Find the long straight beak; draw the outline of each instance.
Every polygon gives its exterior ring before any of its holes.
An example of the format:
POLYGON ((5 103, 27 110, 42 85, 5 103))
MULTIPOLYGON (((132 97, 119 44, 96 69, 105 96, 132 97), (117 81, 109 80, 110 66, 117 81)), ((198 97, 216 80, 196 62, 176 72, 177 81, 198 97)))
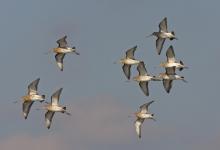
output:
POLYGON ((188 83, 188 81, 184 79, 182 80, 184 83, 188 83))
POLYGON ((69 116, 72 116, 71 113, 70 113, 66 111, 64 113, 69 116))
POLYGON ((154 118, 150 118, 154 121, 156 121, 156 119, 154 118))
POLYGON ((80 55, 80 53, 75 51, 76 56, 77 55, 80 55))

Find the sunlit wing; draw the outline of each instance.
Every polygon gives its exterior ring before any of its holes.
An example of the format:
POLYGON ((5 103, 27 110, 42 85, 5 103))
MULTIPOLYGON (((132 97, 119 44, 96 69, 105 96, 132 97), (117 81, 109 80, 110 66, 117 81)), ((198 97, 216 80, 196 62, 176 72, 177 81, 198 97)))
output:
POLYGON ((25 119, 27 119, 29 113, 32 105, 34 102, 32 101, 25 101, 27 102, 23 102, 22 106, 23 112, 23 116, 24 114, 25 119))
POLYGON ((38 84, 40 80, 40 78, 39 78, 35 80, 28 85, 28 95, 33 95, 37 94, 38 84))
POLYGON ((143 113, 148 113, 148 109, 149 105, 153 103, 155 101, 151 101, 149 102, 144 104, 140 106, 140 112, 143 113))
POLYGON ((174 63, 175 61, 175 55, 172 44, 167 50, 166 54, 167 58, 167 62, 174 63))
POLYGON ((45 113, 45 116, 46 126, 49 130, 52 122, 52 119, 55 113, 56 112, 48 111, 45 113))
POLYGON ((168 32, 167 27, 167 18, 166 17, 160 22, 159 27, 159 31, 162 32, 160 31, 167 32, 168 32))
POLYGON ((136 132, 139 138, 141 138, 141 126, 144 121, 144 119, 138 118, 135 122, 135 126, 136 132))
POLYGON ((58 105, 60 96, 61 93, 63 88, 61 88, 55 92, 51 97, 51 104, 54 105, 58 105))
POLYGON ((63 71, 64 65, 63 66, 63 61, 65 54, 63 53, 57 53, 55 56, 56 62, 61 71, 63 71))

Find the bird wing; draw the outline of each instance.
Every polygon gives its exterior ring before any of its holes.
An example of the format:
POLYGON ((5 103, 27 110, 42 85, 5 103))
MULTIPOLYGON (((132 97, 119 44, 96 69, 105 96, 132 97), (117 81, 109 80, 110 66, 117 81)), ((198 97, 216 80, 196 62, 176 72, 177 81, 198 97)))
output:
POLYGON ((138 118, 135 122, 135 124, 136 132, 139 138, 141 138, 141 126, 144 121, 144 119, 138 118))
POLYGON ((122 68, 124 73, 128 80, 130 80, 130 71, 131 65, 124 64, 122 68))
POLYGON ((63 66, 64 68, 63 61, 65 54, 63 53, 57 53, 55 56, 56 62, 61 71, 63 71, 63 66))
POLYGON ((61 88, 55 92, 51 97, 51 104, 54 105, 58 105, 60 96, 61 93, 63 88, 61 88))
POLYGON ((23 114, 25 118, 26 120, 27 118, 32 105, 34 102, 32 101, 27 101, 23 102, 23 114))
POLYGON ((147 113, 148 112, 148 108, 150 104, 154 102, 155 101, 151 101, 149 102, 144 104, 140 106, 140 112, 143 113, 147 113))
POLYGON ((67 48, 68 47, 66 39, 67 37, 65 34, 65 36, 58 40, 57 41, 58 47, 63 48, 67 48))
POLYGON ((48 111, 45 113, 45 116, 46 126, 49 130, 52 122, 52 119, 55 113, 56 112, 48 111))
POLYGON ((172 81, 174 80, 168 80, 164 79, 163 82, 164 89, 165 89, 167 93, 169 93, 172 87, 172 81))
POLYGON ((164 69, 166 69, 166 74, 169 75, 175 75, 176 74, 175 71, 175 67, 169 67, 164 69))
POLYGON ((146 75, 147 75, 147 71, 145 67, 145 65, 143 61, 142 61, 138 64, 137 69, 139 73, 139 75, 143 75, 141 76, 146 75))
POLYGON ((33 95, 37 94, 38 83, 39 83, 40 78, 37 79, 31 82, 28 86, 28 95, 33 95))
POLYGON ((159 24, 159 29, 160 33, 161 31, 166 32, 168 32, 167 27, 167 18, 165 17, 159 24))
POLYGON ((166 54, 167 58, 167 62, 174 63, 175 61, 175 55, 172 44, 167 50, 166 54))
POLYGON ((164 41, 165 43, 165 38, 160 38, 158 37, 156 41, 156 48, 159 56, 161 52, 161 51, 163 47, 164 41))
POLYGON ((136 51, 137 47, 138 46, 135 46, 131 48, 126 51, 126 58, 135 59, 134 56, 134 52, 136 51))
POLYGON ((144 82, 139 82, 139 85, 141 89, 146 96, 150 96, 149 95, 148 82, 146 81, 142 81, 144 82))

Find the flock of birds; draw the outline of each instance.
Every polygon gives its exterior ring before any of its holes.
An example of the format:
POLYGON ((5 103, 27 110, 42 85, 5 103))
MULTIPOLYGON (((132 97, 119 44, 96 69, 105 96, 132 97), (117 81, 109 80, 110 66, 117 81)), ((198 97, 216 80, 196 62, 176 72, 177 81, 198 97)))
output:
MULTIPOLYGON (((181 80, 185 82, 187 82, 184 78, 184 77, 177 74, 176 73, 176 69, 180 70, 181 72, 184 68, 188 68, 182 61, 178 61, 175 59, 175 55, 174 50, 172 45, 166 50, 167 61, 160 63, 161 67, 165 68, 166 72, 165 73, 161 73, 157 76, 153 76, 148 73, 145 67, 145 63, 142 61, 135 59, 134 54, 137 49, 137 45, 131 48, 126 51, 126 56, 118 61, 123 65, 122 68, 124 73, 127 79, 130 80, 131 76, 131 66, 133 65, 137 65, 137 70, 140 74, 134 77, 133 78, 134 81, 138 82, 141 89, 146 96, 149 96, 149 92, 148 83, 150 81, 163 81, 163 85, 166 92, 169 93, 172 87, 173 80, 181 80)), ((175 35, 174 31, 170 32, 168 31, 167 26, 167 18, 165 17, 159 24, 159 32, 154 32, 150 35, 146 37, 155 36, 157 37, 156 44, 156 48, 158 55, 160 55, 165 41, 167 39, 172 40, 177 38, 175 35)), ((144 104, 140 106, 140 111, 135 113, 136 118, 135 124, 136 132, 139 138, 141 138, 141 127, 145 119, 149 119, 156 120, 153 118, 154 114, 151 114, 148 110, 149 105, 155 101, 151 101, 149 102, 144 104)))
MULTIPOLYGON (((166 72, 165 73, 161 73, 157 76, 153 76, 147 73, 144 62, 139 60, 135 59, 134 54, 137 49, 137 46, 134 46, 126 51, 126 57, 122 58, 119 62, 123 65, 122 69, 127 79, 130 80, 131 74, 131 69, 130 71, 132 65, 137 65, 137 70, 140 74, 134 77, 133 76, 133 80, 138 82, 141 89, 146 96, 149 96, 148 81, 163 81, 163 86, 167 93, 169 93, 172 87, 173 80, 181 80, 185 82, 184 77, 176 74, 176 68, 180 71, 187 68, 182 61, 177 61, 175 58, 175 54, 172 46, 169 47, 166 52, 167 60, 168 61, 160 63, 160 66, 165 68, 166 72)), ((50 103, 45 101, 45 95, 40 95, 38 92, 38 86, 40 79, 39 77, 28 85, 28 90, 27 95, 22 97, 23 109, 23 114, 25 119, 27 119, 29 113, 32 105, 35 101, 47 103, 41 108, 46 110, 45 116, 46 128, 50 129, 52 121, 53 115, 54 117, 55 112, 59 112, 64 113, 68 115, 71 115, 67 110, 65 106, 59 105, 59 101, 61 92, 62 92, 62 88, 61 88, 52 94, 50 103)), ((74 53, 77 55, 79 55, 75 47, 69 47, 66 40, 67 36, 65 36, 58 40, 57 41, 58 47, 53 49, 57 65, 62 72, 64 67, 63 60, 67 53, 74 53)), ((173 31, 169 32, 167 28, 167 18, 165 17, 159 24, 159 32, 154 32, 147 37, 153 36, 157 36, 156 44, 156 48, 158 55, 160 55, 163 47, 163 45, 166 39, 171 39, 169 40, 177 39, 173 31)), ((136 118, 135 124, 136 132, 139 138, 141 138, 141 127, 145 119, 150 119, 154 120, 154 114, 151 114, 148 110, 149 105, 155 101, 151 101, 140 106, 140 111, 135 113, 136 118)))
MULTIPOLYGON (((58 89, 55 93, 52 94, 51 99, 51 103, 45 101, 45 95, 39 95, 38 90, 38 86, 40 79, 41 78, 38 78, 30 83, 28 86, 28 90, 27 95, 23 96, 22 99, 23 104, 22 105, 23 115, 26 120, 30 111, 31 107, 35 101, 43 102, 47 104, 45 105, 41 108, 48 111, 45 114, 45 118, 46 126, 49 130, 50 129, 52 121, 53 115, 54 117, 55 112, 59 112, 64 113, 68 115, 72 115, 68 112, 67 111, 65 106, 63 106, 59 105, 59 101, 61 92, 62 92, 63 88, 58 89)), ((66 40, 67 36, 65 36, 58 40, 57 41, 58 47, 53 49, 54 54, 55 52, 55 57, 57 65, 62 72, 64 67, 63 62, 64 56, 68 53, 74 53, 77 55, 79 55, 79 53, 77 52, 75 47, 69 47, 66 40)))

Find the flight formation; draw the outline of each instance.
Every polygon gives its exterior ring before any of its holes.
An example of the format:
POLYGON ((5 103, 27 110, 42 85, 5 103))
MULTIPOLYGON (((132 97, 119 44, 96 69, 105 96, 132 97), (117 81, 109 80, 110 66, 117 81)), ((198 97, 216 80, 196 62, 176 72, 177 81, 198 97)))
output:
MULTIPOLYGON (((127 50, 124 57, 118 61, 122 66, 122 70, 127 80, 133 80, 138 83, 141 90, 144 96, 150 96, 150 90, 149 86, 157 81, 162 83, 164 88, 167 93, 170 93, 174 80, 182 80, 183 82, 187 82, 183 76, 177 74, 176 71, 181 71, 189 67, 184 65, 183 61, 178 61, 175 56, 174 49, 172 45, 167 48, 166 54, 167 60, 160 63, 159 64, 160 67, 165 69, 165 73, 160 73, 157 75, 153 75, 148 72, 143 61, 135 58, 135 51, 139 48, 136 44, 135 46, 127 50), (133 75, 130 68, 135 66, 137 69, 137 75, 133 75)), ((37 78, 28 85, 27 90, 27 94, 22 97, 22 109, 24 118, 27 119, 31 110, 31 108, 34 102, 43 104, 39 110, 45 110, 45 124, 46 128, 50 129, 55 112, 59 112, 68 115, 72 115, 67 111, 67 107, 59 104, 60 97, 62 92, 63 88, 61 88, 54 92, 51 96, 51 102, 46 102, 46 96, 38 91, 38 85, 40 81, 40 78, 37 78)), ((72 53, 80 55, 75 46, 71 47, 66 43, 67 36, 65 36, 56 41, 58 47, 52 49, 52 51, 55 55, 55 61, 60 71, 64 71, 64 58, 68 53, 72 53)), ((162 52, 163 46, 166 39, 173 40, 178 38, 175 35, 174 31, 169 32, 167 25, 167 18, 165 17, 159 24, 159 31, 153 33, 147 37, 156 36, 156 51, 159 56, 162 52)), ((134 124, 136 133, 140 139, 141 137, 141 128, 144 120, 149 119, 155 120, 154 118, 154 114, 150 113, 148 107, 155 101, 150 101, 140 106, 139 111, 135 113, 136 120, 134 124)))
MULTIPOLYGON (((170 93, 173 83, 174 80, 182 80, 183 82, 187 82, 183 76, 176 74, 176 70, 182 71, 183 69, 188 68, 188 67, 184 65, 183 61, 177 61, 175 57, 174 49, 172 45, 167 48, 166 54, 167 60, 159 64, 160 67, 165 68, 165 72, 163 73, 159 73, 159 75, 151 75, 146 69, 144 61, 135 58, 134 55, 138 47, 136 44, 135 46, 127 50, 125 54, 125 57, 119 60, 119 61, 122 65, 122 69, 125 76, 127 80, 131 80, 131 67, 136 65, 137 69, 138 75, 134 76, 132 79, 138 83, 141 90, 145 96, 149 96, 150 94, 149 86, 149 82, 159 81, 163 83, 164 90, 168 93, 170 93)), ((156 36, 157 37, 156 42, 156 50, 158 55, 160 55, 162 51, 164 43, 166 39, 173 40, 178 38, 175 35, 174 31, 169 32, 168 30, 167 23, 167 18, 165 17, 159 24, 159 30, 158 32, 154 32, 150 35, 146 37, 156 36)), ((143 123, 145 119, 150 119, 155 120, 152 115, 148 110, 149 105, 155 101, 151 101, 149 102, 144 104, 140 106, 140 111, 135 113, 136 119, 135 124, 136 132, 139 138, 141 138, 141 126, 143 123)))

